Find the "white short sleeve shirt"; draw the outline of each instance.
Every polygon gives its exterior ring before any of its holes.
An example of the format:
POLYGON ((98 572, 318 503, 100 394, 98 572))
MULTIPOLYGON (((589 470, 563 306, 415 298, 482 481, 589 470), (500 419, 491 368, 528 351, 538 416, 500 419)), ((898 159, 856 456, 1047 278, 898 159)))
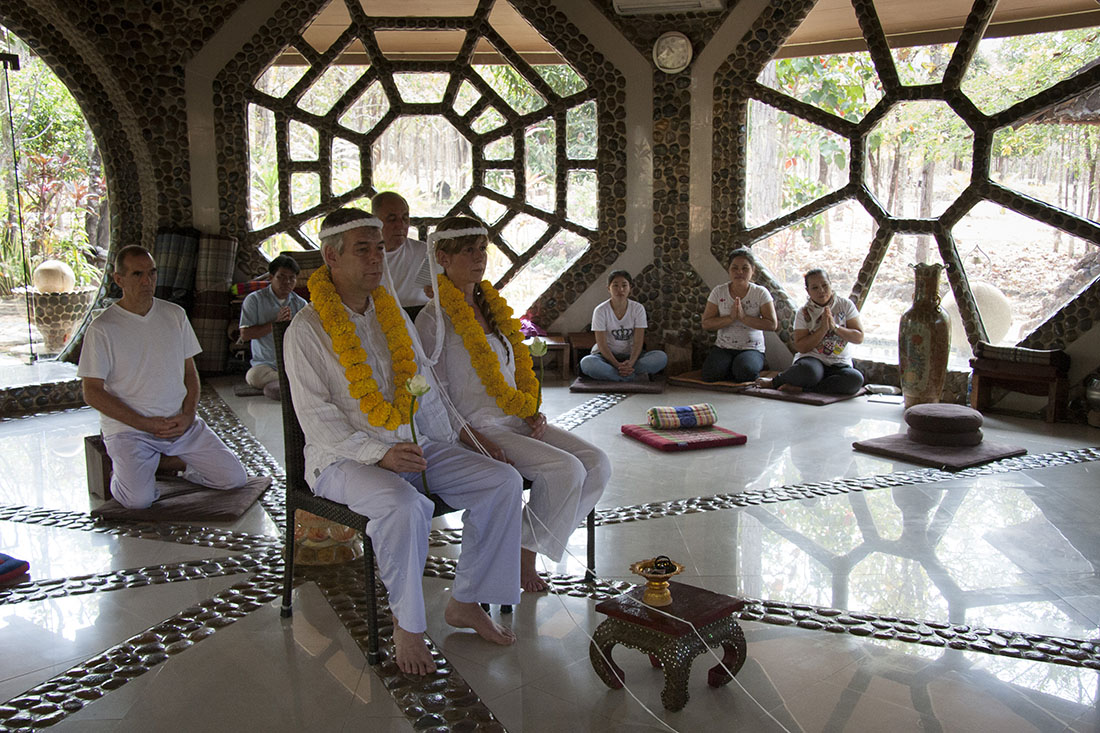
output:
MULTIPOLYGON (((815 349, 809 352, 797 354, 796 360, 806 357, 815 358, 828 365, 842 364, 848 366, 852 366, 850 343, 843 339, 834 331, 829 331, 815 349)), ((832 309, 834 322, 842 325, 860 315, 858 309, 849 299, 834 295, 832 309)), ((815 309, 817 317, 810 317, 808 306, 804 306, 797 311, 794 323, 794 330, 804 329, 811 332, 817 329, 820 316, 820 309, 815 309)))
MULTIPOLYGON (((183 309, 166 301, 154 299, 150 311, 141 317, 114 303, 90 323, 86 330, 78 370, 78 376, 103 379, 105 390, 141 415, 167 417, 179 414, 186 392, 184 377, 184 361, 201 352, 201 347, 183 309)), ((104 435, 136 430, 130 426, 101 414, 101 425, 104 435)))
MULTIPOLYGON (((736 322, 717 331, 715 345, 721 348, 740 350, 754 349, 763 353, 766 349, 763 331, 748 326, 740 322, 736 322)), ((764 287, 750 282, 748 292, 742 300, 742 307, 745 314, 752 317, 761 317, 761 309, 764 305, 773 301, 771 294, 764 287)), ((728 317, 733 307, 733 299, 729 291, 729 281, 714 288, 708 297, 708 302, 717 304, 719 315, 728 317)))
MULTIPOLYGON (((594 309, 592 319, 592 332, 602 331, 606 333, 608 347, 615 356, 630 356, 633 345, 634 330, 638 328, 647 328, 647 316, 645 308, 638 301, 628 300, 626 310, 622 318, 616 317, 610 299, 600 304, 594 309)), ((593 353, 597 353, 594 348, 593 353)))

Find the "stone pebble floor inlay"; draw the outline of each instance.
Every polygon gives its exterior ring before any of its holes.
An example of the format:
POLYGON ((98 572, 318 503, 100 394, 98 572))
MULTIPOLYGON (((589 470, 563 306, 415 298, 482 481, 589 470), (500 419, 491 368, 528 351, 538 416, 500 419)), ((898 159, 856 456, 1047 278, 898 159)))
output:
MULTIPOLYGON (((282 571, 282 538, 189 525, 95 520, 83 513, 0 504, 0 520, 223 549, 236 553, 229 556, 24 583, 0 590, 0 605, 163 583, 245 574, 250 578, 0 705, 0 730, 18 730, 51 726, 87 704, 279 597, 282 571)), ((1100 641, 1094 642, 755 599, 748 599, 741 620, 958 649, 1100 670, 1100 641)), ((1100 449, 1095 447, 1014 458, 954 473, 928 468, 877 476, 793 485, 762 490, 614 508, 597 512, 600 525, 901 486, 1100 460, 1100 449)), ((374 669, 416 730, 503 730, 502 726, 433 644, 431 649, 439 668, 435 674, 416 679, 402 675, 392 661, 392 632, 384 588, 378 584, 380 646, 386 658, 374 669)), ((260 500, 280 530, 286 517, 283 470, 211 388, 204 388, 199 412, 241 459, 250 473, 272 475, 273 485, 260 500)), ((367 648, 366 595, 358 562, 341 567, 300 567, 294 583, 315 582, 364 654, 367 648)), ((625 581, 586 582, 582 576, 550 575, 551 592, 601 601, 633 587, 625 581)), ((598 395, 555 419, 554 424, 569 430, 625 400, 629 394, 598 395)), ((424 576, 453 579, 456 560, 429 556, 424 576)), ((460 529, 432 532, 432 546, 460 541, 460 529)))
MULTIPOLYGON (((0 504, 0 520, 230 550, 239 555, 24 583, 2 589, 0 605, 164 583, 249 573, 249 578, 221 593, 0 704, 0 730, 32 730, 51 726, 96 700, 239 619, 281 597, 283 538, 178 524, 97 520, 84 513, 0 504)), ((439 666, 435 674, 422 677, 405 677, 392 661, 392 626, 382 622, 389 617, 385 588, 378 584, 380 646, 386 658, 374 668, 416 730, 504 731, 492 713, 433 645, 433 653, 439 666)), ((248 471, 276 477, 260 501, 280 530, 285 526, 285 474, 268 451, 249 432, 212 388, 204 386, 198 412, 239 457, 248 471)), ((367 607, 361 563, 352 563, 341 567, 296 567, 295 585, 315 581, 350 635, 366 656, 368 639, 366 619, 367 607)))
MULTIPOLYGON (((950 480, 1075 464, 1100 460, 1100 446, 1039 454, 1031 454, 956 472, 930 468, 863 477, 797 484, 741 492, 616 507, 596 510, 596 522, 598 526, 696 513, 725 510, 893 487, 920 485, 950 480)), ((461 543, 461 528, 449 528, 431 531, 430 546, 436 547, 461 543)))
MULTIPOLYGON (((1100 670, 1100 640, 1080 640, 976 626, 910 619, 887 615, 859 612, 801 604, 744 597, 747 606, 738 614, 740 620, 867 637, 991 654, 1100 670)), ((629 582, 599 579, 590 583, 581 576, 553 574, 547 576, 550 593, 575 597, 587 597, 598 602, 621 595, 635 586, 629 582)), ((429 577, 453 579, 457 560, 429 555, 425 573, 429 577)))

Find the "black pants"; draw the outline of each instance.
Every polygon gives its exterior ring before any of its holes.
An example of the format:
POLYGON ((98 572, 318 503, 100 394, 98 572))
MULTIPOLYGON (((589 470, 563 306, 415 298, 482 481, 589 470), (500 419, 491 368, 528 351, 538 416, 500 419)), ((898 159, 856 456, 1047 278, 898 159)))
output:
POLYGON ((800 387, 804 390, 827 394, 849 395, 857 392, 863 385, 863 376, 858 370, 843 364, 827 365, 815 358, 807 357, 796 361, 773 380, 772 386, 776 388, 784 384, 788 384, 800 387))

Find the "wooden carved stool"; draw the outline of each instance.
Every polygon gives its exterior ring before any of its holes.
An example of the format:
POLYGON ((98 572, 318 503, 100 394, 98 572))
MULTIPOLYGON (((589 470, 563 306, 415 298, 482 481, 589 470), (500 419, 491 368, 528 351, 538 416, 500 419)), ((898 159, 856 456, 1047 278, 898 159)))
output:
POLYGON ((596 628, 590 648, 590 660, 598 676, 612 689, 622 689, 625 675, 612 659, 611 652, 616 643, 648 653, 653 666, 663 668, 665 683, 661 696, 664 707, 672 712, 682 709, 689 700, 688 681, 692 662, 709 647, 725 649, 722 664, 713 666, 708 672, 708 683, 712 688, 727 684, 743 665, 747 652, 744 635, 734 615, 746 605, 744 601, 685 584, 669 581, 673 603, 658 610, 641 603, 644 586, 636 587, 623 596, 601 602, 594 608, 609 617, 596 628))

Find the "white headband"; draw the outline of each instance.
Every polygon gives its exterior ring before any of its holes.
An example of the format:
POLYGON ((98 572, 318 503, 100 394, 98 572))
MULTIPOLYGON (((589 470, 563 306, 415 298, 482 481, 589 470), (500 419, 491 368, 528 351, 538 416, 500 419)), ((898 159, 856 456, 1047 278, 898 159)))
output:
POLYGON ((450 239, 476 235, 487 236, 489 232, 483 227, 472 227, 470 228, 453 230, 435 231, 428 236, 428 243, 433 244, 438 241, 444 239, 450 239))
POLYGON ((321 229, 318 235, 322 240, 351 230, 363 227, 381 228, 383 224, 377 217, 367 217, 348 222, 344 224, 336 225, 321 229))

